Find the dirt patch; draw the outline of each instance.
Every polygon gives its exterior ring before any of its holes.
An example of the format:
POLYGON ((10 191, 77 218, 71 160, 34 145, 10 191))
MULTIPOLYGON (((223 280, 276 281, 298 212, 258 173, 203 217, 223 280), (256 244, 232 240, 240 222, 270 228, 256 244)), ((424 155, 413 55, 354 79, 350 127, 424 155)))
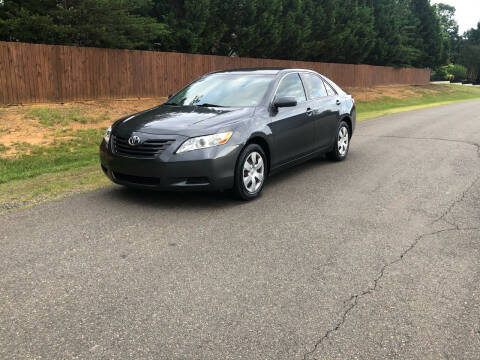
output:
POLYGON ((69 139, 69 132, 85 129, 91 129, 108 127, 115 119, 150 108, 164 102, 167 98, 148 98, 142 99, 102 100, 80 101, 61 103, 51 103, 13 106, 0 108, 0 157, 8 157, 15 156, 17 152, 14 145, 20 143, 26 143, 32 145, 48 145, 57 140, 69 139), (43 110, 48 111, 45 116, 63 114, 62 122, 57 123, 42 122, 43 110))

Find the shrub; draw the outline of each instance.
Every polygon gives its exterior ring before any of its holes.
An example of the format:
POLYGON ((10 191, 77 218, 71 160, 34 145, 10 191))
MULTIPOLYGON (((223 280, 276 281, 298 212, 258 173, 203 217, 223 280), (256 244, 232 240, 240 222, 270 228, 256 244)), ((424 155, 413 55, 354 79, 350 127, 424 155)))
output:
POLYGON ((443 66, 439 67, 433 71, 432 70, 431 80, 434 81, 452 80, 459 81, 466 80, 468 71, 466 67, 462 65, 456 64, 450 64, 443 66))
POLYGON ((467 79, 467 73, 468 71, 466 67, 462 65, 456 64, 452 64, 450 69, 449 69, 448 73, 454 76, 454 79, 458 81, 462 81, 467 79))

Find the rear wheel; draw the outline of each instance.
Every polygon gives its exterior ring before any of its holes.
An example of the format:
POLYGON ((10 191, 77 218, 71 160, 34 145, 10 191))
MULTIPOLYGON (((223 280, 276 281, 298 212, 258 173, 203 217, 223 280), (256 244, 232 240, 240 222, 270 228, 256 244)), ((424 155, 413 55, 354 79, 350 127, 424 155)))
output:
POLYGON ((334 145, 331 151, 327 155, 328 158, 333 161, 342 161, 347 157, 349 149, 350 141, 350 129, 347 123, 343 121, 341 121, 338 128, 336 137, 334 145))
POLYGON ((263 188, 267 173, 266 169, 267 161, 266 156, 262 148, 256 144, 249 144, 242 150, 237 163, 235 171, 235 177, 234 192, 241 200, 251 200, 258 197, 263 188))

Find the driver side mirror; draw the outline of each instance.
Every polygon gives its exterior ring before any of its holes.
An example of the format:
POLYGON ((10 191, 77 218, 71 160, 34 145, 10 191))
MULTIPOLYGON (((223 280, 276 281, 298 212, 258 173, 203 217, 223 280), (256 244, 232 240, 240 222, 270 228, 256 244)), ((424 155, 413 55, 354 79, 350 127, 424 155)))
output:
POLYGON ((275 108, 286 107, 293 107, 297 105, 297 101, 295 97, 291 96, 283 96, 285 97, 280 97, 275 99, 273 104, 275 108))

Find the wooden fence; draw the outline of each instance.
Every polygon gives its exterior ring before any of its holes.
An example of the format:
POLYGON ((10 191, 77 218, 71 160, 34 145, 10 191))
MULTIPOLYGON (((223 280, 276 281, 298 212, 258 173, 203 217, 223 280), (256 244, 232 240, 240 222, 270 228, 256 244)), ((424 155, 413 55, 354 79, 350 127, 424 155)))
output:
POLYGON ((207 72, 224 69, 256 67, 287 67, 312 69, 326 75, 341 86, 352 87, 368 87, 399 84, 408 85, 423 85, 430 81, 430 69, 399 68, 359 65, 229 57, 192 54, 120 50, 4 42, 0 42, 0 104, 8 104, 105 98, 120 98, 166 96, 177 91, 189 82, 207 72))

